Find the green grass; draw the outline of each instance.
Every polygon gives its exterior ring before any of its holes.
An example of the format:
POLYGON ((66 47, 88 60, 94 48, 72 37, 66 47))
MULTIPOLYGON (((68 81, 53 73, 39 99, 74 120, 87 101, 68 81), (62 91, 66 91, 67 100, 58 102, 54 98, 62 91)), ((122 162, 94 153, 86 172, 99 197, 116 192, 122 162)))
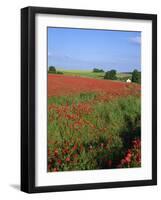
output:
POLYGON ((59 96, 61 97, 54 96, 49 98, 48 99, 48 105, 52 104, 53 103, 57 105, 67 105, 65 104, 71 105, 72 103, 79 104, 77 103, 87 102, 91 100, 94 100, 97 96, 98 94, 94 92, 90 93, 92 92, 84 93, 82 92, 77 95, 59 96))
POLYGON ((118 80, 122 81, 126 81, 128 79, 132 80, 132 74, 130 73, 117 73, 117 76, 118 80))
POLYGON ((85 70, 59 70, 62 71, 64 75, 75 76, 87 77, 94 78, 102 79, 104 77, 104 73, 102 72, 95 73, 91 71, 85 70))
MULTIPOLYGON (((141 107, 140 97, 132 96, 118 98, 107 102, 97 101, 94 103, 91 102, 97 98, 97 94, 93 93, 82 93, 79 95, 57 97, 51 97, 48 102, 48 105, 56 104, 56 108, 52 109, 48 112, 48 142, 48 150, 51 152, 48 158, 48 164, 49 168, 48 171, 52 171, 54 169, 58 169, 59 171, 72 170, 97 169, 104 168, 110 168, 111 166, 107 165, 107 161, 112 160, 114 169, 119 164, 119 160, 122 159, 126 151, 131 147, 131 141, 137 137, 140 137, 140 127, 141 107), (59 156, 52 157, 55 151, 58 152, 59 156), (61 160, 63 164, 59 165, 55 160, 61 160), (73 150, 76 144, 77 148, 73 150), (72 116, 69 118, 66 116, 72 116), (70 158, 70 161, 66 160, 70 158)), ((139 166, 135 161, 130 167, 139 166)))

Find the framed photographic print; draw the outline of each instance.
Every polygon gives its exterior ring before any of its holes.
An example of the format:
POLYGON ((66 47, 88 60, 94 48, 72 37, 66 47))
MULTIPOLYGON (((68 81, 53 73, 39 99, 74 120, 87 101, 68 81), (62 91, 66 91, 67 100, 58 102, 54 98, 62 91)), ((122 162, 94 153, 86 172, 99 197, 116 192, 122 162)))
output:
POLYGON ((153 14, 143 14, 85 10, 33 7, 29 7, 21 9, 21 190, 28 193, 58 191, 139 186, 157 185, 157 16, 153 14))

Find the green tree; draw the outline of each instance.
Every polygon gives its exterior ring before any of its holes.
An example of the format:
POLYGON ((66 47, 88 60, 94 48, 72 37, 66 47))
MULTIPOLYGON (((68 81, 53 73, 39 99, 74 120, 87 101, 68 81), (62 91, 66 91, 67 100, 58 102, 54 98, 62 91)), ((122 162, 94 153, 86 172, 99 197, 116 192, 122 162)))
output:
POLYGON ((100 72, 104 72, 104 70, 102 69, 100 69, 100 72))
POLYGON ((93 68, 93 72, 104 72, 104 70, 103 69, 93 68))
POLYGON ((49 66, 49 72, 56 73, 56 68, 53 66, 49 66))
POLYGON ((59 71, 57 71, 56 74, 63 74, 63 72, 59 71))
POLYGON ((104 79, 117 80, 116 71, 117 70, 109 70, 111 71, 107 71, 105 74, 104 79))
POLYGON ((141 72, 139 72, 139 71, 135 69, 132 73, 132 82, 139 83, 141 83, 141 72))

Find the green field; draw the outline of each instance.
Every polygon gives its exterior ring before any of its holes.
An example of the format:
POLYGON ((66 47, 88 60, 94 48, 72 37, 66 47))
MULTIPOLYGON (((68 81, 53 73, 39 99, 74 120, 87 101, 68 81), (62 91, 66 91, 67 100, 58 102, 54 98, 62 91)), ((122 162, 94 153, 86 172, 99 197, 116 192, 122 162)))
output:
POLYGON ((132 77, 132 73, 128 72, 130 73, 117 73, 117 76, 118 80, 123 81, 127 81, 125 80, 130 79, 131 81, 132 77))
POLYGON ((90 71, 86 70, 62 70, 63 74, 66 75, 75 76, 88 77, 102 79, 103 78, 105 73, 101 72, 95 73, 89 70, 90 71))
POLYGON ((109 102, 103 102, 91 103, 98 98, 96 94, 88 93, 86 94, 81 94, 77 96, 64 96, 57 98, 52 97, 48 103, 49 108, 48 115, 49 122, 48 123, 48 172, 57 171, 80 170, 102 169, 115 168, 140 167, 140 147, 138 144, 133 146, 134 141, 140 143, 140 97, 132 96, 119 98, 109 102), (137 137, 139 140, 136 140, 137 137))
MULTIPOLYGON (((62 72, 64 74, 62 75, 71 76, 76 76, 87 77, 99 79, 103 79, 105 74, 105 72, 93 72, 89 70, 65 70, 61 69, 63 70, 58 70, 58 72, 62 72)), ((122 81, 126 81, 127 79, 131 79, 132 75, 130 72, 128 73, 117 73, 117 76, 118 80, 122 81)), ((53 72, 48 72, 51 73, 53 72)))

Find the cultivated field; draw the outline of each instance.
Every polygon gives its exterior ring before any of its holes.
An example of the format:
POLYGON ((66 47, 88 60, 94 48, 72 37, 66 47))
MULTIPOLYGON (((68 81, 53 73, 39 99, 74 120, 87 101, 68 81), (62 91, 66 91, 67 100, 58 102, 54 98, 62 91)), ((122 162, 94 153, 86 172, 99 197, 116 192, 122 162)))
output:
POLYGON ((62 70, 63 74, 66 75, 75 76, 88 77, 102 79, 103 78, 105 73, 104 72, 100 72, 94 73, 92 71, 88 70, 62 70))
MULTIPOLYGON (((90 70, 66 70, 60 69, 62 70, 57 70, 62 73, 63 73, 63 75, 67 76, 71 76, 86 77, 99 79, 103 79, 105 74, 105 72, 93 72, 90 70)), ((117 75, 118 80, 126 81, 129 77, 131 80, 132 74, 130 73, 124 73, 118 72, 117 75)), ((51 73, 53 72, 48 72, 51 73)))
POLYGON ((101 74, 89 72, 88 77, 79 71, 79 75, 72 72, 72 74, 56 75, 52 74, 48 74, 48 172, 64 171, 71 170, 80 170, 103 169, 118 168, 137 167, 141 167, 141 151, 140 120, 141 116, 140 85, 138 84, 107 80, 102 80, 98 79, 101 74), (91 74, 97 74, 98 77, 92 77, 91 74))

